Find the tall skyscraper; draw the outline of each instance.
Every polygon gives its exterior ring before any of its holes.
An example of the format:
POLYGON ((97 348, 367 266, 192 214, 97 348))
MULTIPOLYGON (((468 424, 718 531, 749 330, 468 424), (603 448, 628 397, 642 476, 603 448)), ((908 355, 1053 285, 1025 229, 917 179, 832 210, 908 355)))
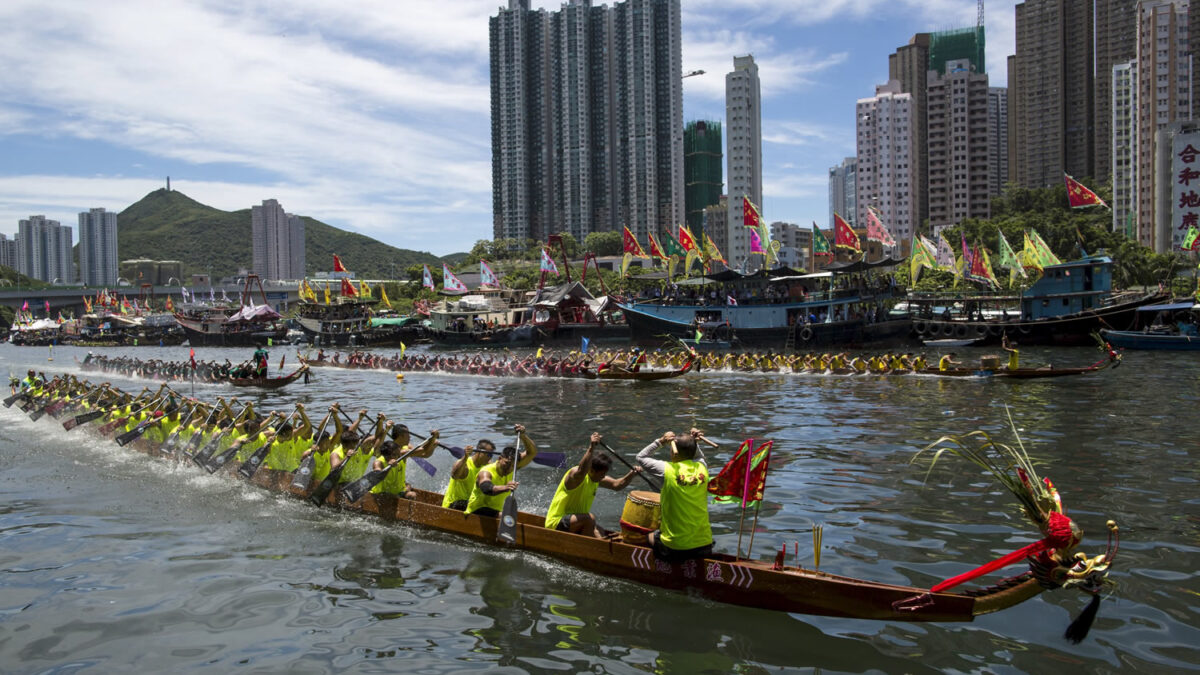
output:
POLYGON ((79 271, 82 282, 87 286, 115 286, 118 278, 118 218, 116 213, 108 212, 103 208, 94 208, 78 214, 79 242, 79 271))
POLYGON ((1095 168, 1092 174, 1098 182, 1105 182, 1113 173, 1113 146, 1116 130, 1112 127, 1113 119, 1113 68, 1119 64, 1127 63, 1135 57, 1135 26, 1137 22, 1137 0, 1095 0, 1095 73, 1094 118, 1095 168))
POLYGON ((304 224, 300 217, 286 213, 277 200, 268 198, 260 205, 255 205, 251 208, 253 257, 253 271, 264 279, 273 280, 285 279, 290 280, 300 279, 305 275, 304 224))
POLYGON ((665 231, 684 221, 684 192, 680 0, 631 0, 594 8, 590 0, 568 0, 559 11, 531 10, 529 0, 511 0, 489 21, 490 43, 494 238, 541 238, 565 230, 581 240, 594 231, 618 231, 626 225, 644 242, 649 231, 665 231))
POLYGON ((726 74, 726 109, 728 201, 729 224, 727 233, 728 249, 724 254, 732 267, 740 268, 745 260, 746 270, 752 271, 763 267, 764 257, 750 252, 749 230, 744 226, 743 197, 748 198, 761 212, 763 208, 762 191, 762 172, 761 95, 758 68, 751 55, 734 57, 734 70, 726 74))
POLYGON ((829 169, 829 211, 826 229, 832 229, 834 225, 834 213, 838 214, 852 226, 856 226, 857 219, 856 188, 857 157, 846 157, 842 163, 829 169))
POLYGON ((1156 132, 1174 122, 1191 119, 1191 55, 1187 43, 1188 21, 1188 0, 1142 0, 1138 4, 1138 19, 1136 35, 1137 80, 1136 145, 1135 217, 1137 238, 1140 243, 1161 252, 1169 251, 1171 239, 1160 236, 1165 230, 1160 221, 1170 213, 1157 213, 1156 194, 1159 179, 1173 180, 1171 173, 1159 174, 1156 170, 1156 132))
POLYGON ((7 235, 0 234, 0 265, 14 270, 18 270, 18 246, 16 239, 9 239, 7 235))
POLYGON ((988 191, 990 196, 997 196, 1002 194, 1009 180, 1008 149, 1009 142, 1008 129, 1008 89, 1003 87, 989 87, 988 92, 988 129, 987 134, 989 171, 988 172, 989 187, 988 191))
POLYGON ((688 227, 698 238, 704 231, 704 209, 709 206, 717 205, 723 192, 722 127, 720 122, 710 121, 694 121, 688 123, 684 131, 684 162, 686 219, 688 227))
POLYGON ((865 211, 869 206, 877 209, 885 226, 898 243, 910 239, 918 222, 915 195, 916 176, 914 166, 912 137, 916 132, 916 123, 913 117, 913 95, 902 92, 899 82, 893 80, 886 84, 876 86, 876 96, 857 100, 856 109, 856 133, 857 155, 856 188, 857 222, 861 225, 865 223, 865 211))
POLYGON ((52 283, 73 284, 75 279, 72 249, 73 245, 73 234, 71 226, 62 226, 59 221, 48 220, 42 215, 33 215, 28 220, 19 220, 18 241, 18 271, 29 277, 52 283))
POLYGON ((1026 0, 1015 7, 1016 54, 1009 59, 1010 175, 1012 182, 1025 187, 1037 188, 1062 184, 1064 171, 1078 178, 1092 177, 1094 169, 1094 107, 1093 103, 1094 21, 1092 0, 1026 0))
POLYGON ((929 69, 932 38, 931 33, 918 33, 913 36, 907 45, 901 47, 889 56, 889 79, 899 82, 899 91, 911 95, 912 116, 915 126, 911 139, 912 146, 909 151, 913 164, 914 183, 913 188, 917 222, 924 222, 928 217, 928 176, 927 172, 928 152, 926 115, 927 79, 929 69))
POLYGON ((987 218, 990 214, 990 195, 988 119, 989 100, 988 75, 974 72, 968 59, 945 61, 945 71, 941 73, 931 71, 928 75, 927 114, 929 210, 929 222, 935 232, 958 223, 967 218, 987 218))
POLYGON ((1123 64, 1117 64, 1112 68, 1110 89, 1112 98, 1110 106, 1111 114, 1110 128, 1113 136, 1111 144, 1112 150, 1111 164, 1113 193, 1111 202, 1113 231, 1123 233, 1127 238, 1134 239, 1137 235, 1134 215, 1136 211, 1134 192, 1137 179, 1137 131, 1136 116, 1138 95, 1137 86, 1137 63, 1135 59, 1123 64))

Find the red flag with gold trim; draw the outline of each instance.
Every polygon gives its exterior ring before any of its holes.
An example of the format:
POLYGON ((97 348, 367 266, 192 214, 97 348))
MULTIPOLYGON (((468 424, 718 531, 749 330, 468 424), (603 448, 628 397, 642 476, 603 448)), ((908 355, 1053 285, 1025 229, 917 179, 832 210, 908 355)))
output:
POLYGON ((345 297, 356 297, 357 293, 354 288, 353 284, 351 284, 347 278, 342 278, 341 283, 341 295, 345 297))
POLYGON ((690 231, 680 224, 679 229, 679 242, 686 251, 699 253, 700 249, 690 231))
POLYGON ((858 236, 847 222, 839 215, 834 213, 835 233, 835 247, 849 249, 856 252, 862 252, 861 244, 858 236))
POLYGON ((631 231, 630 231, 626 225, 623 229, 623 238, 624 252, 640 258, 649 258, 631 231))
POLYGON ((347 270, 341 261, 339 256, 337 254, 333 254, 333 272, 347 272, 347 270))
POLYGON ((761 224, 761 218, 756 206, 744 195, 743 198, 743 224, 745 227, 758 228, 761 224))
POLYGON ((1091 206, 1108 206, 1098 195, 1068 175, 1064 174, 1068 195, 1069 204, 1071 208, 1091 206))
POLYGON ((652 257, 662 260, 666 260, 670 257, 664 253, 662 248, 654 237, 652 233, 648 233, 649 241, 650 253, 652 257))

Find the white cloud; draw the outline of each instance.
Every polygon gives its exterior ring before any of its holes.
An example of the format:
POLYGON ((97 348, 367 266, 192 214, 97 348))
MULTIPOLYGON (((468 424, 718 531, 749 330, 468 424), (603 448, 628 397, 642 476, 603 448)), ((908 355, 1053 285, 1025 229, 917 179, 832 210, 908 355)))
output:
POLYGON ((782 51, 777 48, 775 40, 768 35, 724 30, 704 31, 685 31, 683 37, 683 60, 686 70, 704 70, 705 74, 684 80, 686 92, 714 101, 725 102, 725 74, 733 70, 733 57, 752 54, 759 69, 763 99, 782 95, 813 84, 817 75, 830 68, 845 62, 848 56, 846 52, 823 54, 813 49, 782 51))

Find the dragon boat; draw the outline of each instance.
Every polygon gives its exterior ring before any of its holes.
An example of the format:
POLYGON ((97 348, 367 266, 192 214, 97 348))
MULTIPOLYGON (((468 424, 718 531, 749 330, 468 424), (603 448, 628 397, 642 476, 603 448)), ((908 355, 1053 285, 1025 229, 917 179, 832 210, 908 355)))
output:
MULTIPOLYGON (((1044 538, 996 561, 929 588, 875 582, 785 564, 782 552, 774 561, 751 560, 723 554, 674 563, 658 559, 649 547, 624 542, 620 537, 600 539, 544 528, 544 516, 520 511, 514 541, 508 545, 497 540, 501 520, 442 508, 442 495, 420 489, 413 500, 367 493, 358 503, 346 503, 336 489, 318 505, 455 535, 481 542, 542 555, 594 573, 676 591, 683 591, 715 601, 779 611, 835 617, 912 622, 963 622, 1017 605, 1051 588, 1078 588, 1092 595, 1091 605, 1068 630, 1067 638, 1077 641, 1087 632, 1116 549, 1117 526, 1109 520, 1109 543, 1105 553, 1092 557, 1075 551, 1083 533, 1064 513, 1058 494, 1048 479, 1039 479, 1025 453, 994 442, 982 431, 961 437, 944 437, 922 451, 937 450, 933 461, 949 450, 991 469, 996 477, 1017 496, 1027 517, 1040 529, 1044 538), (1030 569, 985 588, 950 591, 965 581, 1027 559, 1030 569), (986 457, 988 449, 1005 448, 1010 456, 986 457), (972 449, 967 441, 984 438, 972 449)), ((244 479, 263 490, 311 501, 318 484, 289 472, 267 469, 256 464, 248 471, 231 461, 220 470, 225 476, 244 479)), ((142 437, 125 446, 152 456, 165 457, 158 444, 142 437)))
POLYGON ((504 368, 492 373, 486 366, 474 369, 470 367, 456 368, 444 368, 436 365, 425 368, 410 368, 393 366, 386 358, 378 364, 335 362, 328 360, 308 360, 301 356, 302 362, 309 366, 358 370, 384 370, 402 373, 424 373, 474 375, 493 377, 545 377, 565 379, 652 381, 674 378, 684 375, 693 369, 694 361, 688 360, 679 368, 642 368, 634 370, 618 366, 599 371, 582 369, 572 372, 554 372, 541 369, 534 372, 519 371, 515 372, 504 368))
POLYGON ((267 389, 279 389, 299 379, 310 371, 309 366, 305 365, 301 365, 298 369, 286 375, 275 377, 231 377, 226 381, 231 385, 237 387, 253 387, 267 389))
MULTIPOLYGON (((81 371, 108 373, 114 371, 132 377, 142 377, 155 380, 170 380, 183 381, 188 379, 186 375, 181 376, 161 370, 161 366, 171 366, 176 370, 186 373, 190 372, 185 364, 150 363, 137 360, 128 360, 121 362, 121 368, 108 368, 105 363, 90 359, 81 362, 76 360, 81 371)), ((302 363, 300 367, 288 374, 274 377, 238 377, 232 376, 203 380, 212 383, 226 383, 236 387, 254 387, 268 389, 279 389, 304 377, 310 372, 310 365, 302 363)))

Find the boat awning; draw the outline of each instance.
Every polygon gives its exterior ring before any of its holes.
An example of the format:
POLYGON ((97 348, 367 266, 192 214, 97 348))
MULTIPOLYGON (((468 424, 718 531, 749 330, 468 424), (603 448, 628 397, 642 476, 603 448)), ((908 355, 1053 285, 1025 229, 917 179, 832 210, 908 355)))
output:
POLYGON ((812 279, 825 278, 832 278, 832 272, 825 271, 827 272, 819 272, 800 275, 790 276, 773 277, 769 280, 773 282, 812 279))
POLYGON ((858 272, 880 268, 887 268, 894 267, 904 262, 904 259, 889 259, 891 258, 873 262, 865 262, 861 260, 851 262, 833 263, 828 265, 823 269, 833 272, 849 273, 858 272))
POLYGON ((1142 312, 1175 311, 1186 311, 1198 308, 1200 304, 1194 304, 1190 302, 1149 305, 1139 307, 1137 311, 1142 312))

